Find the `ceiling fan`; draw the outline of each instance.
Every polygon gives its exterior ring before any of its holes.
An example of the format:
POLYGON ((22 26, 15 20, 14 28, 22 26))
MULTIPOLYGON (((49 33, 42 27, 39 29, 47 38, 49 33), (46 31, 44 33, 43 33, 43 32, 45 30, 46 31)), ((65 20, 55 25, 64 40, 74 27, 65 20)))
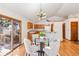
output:
POLYGON ((46 19, 47 15, 46 13, 42 8, 42 4, 40 4, 40 10, 37 14, 37 15, 39 19, 39 20, 43 20, 46 19))

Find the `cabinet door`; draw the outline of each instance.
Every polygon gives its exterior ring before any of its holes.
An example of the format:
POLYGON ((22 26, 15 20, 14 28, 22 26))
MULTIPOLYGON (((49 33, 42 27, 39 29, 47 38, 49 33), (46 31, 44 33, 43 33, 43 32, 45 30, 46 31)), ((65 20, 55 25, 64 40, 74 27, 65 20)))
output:
POLYGON ((44 29, 44 24, 34 24, 34 29, 44 29))
POLYGON ((31 22, 27 22, 27 27, 28 29, 32 29, 33 28, 33 24, 31 22))

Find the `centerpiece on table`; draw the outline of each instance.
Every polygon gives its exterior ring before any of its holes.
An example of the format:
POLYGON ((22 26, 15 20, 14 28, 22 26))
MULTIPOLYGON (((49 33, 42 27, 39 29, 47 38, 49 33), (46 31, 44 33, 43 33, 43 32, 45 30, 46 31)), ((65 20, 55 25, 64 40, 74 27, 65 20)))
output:
POLYGON ((40 43, 42 43, 43 48, 45 45, 45 33, 44 32, 40 32, 40 43))
POLYGON ((40 32, 40 42, 44 43, 44 46, 49 46, 49 39, 45 36, 45 32, 40 32))
POLYGON ((45 33, 46 32, 40 32, 40 36, 39 34, 40 38, 40 41, 44 41, 45 33))

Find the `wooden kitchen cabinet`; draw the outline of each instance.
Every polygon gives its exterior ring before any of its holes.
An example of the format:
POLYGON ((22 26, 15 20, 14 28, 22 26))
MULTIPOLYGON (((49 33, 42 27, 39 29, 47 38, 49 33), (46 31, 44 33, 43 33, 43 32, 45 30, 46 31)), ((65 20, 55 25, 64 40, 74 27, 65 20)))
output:
POLYGON ((34 29, 44 29, 44 26, 46 25, 42 24, 34 24, 34 29))
POLYGON ((28 32, 28 38, 32 43, 32 33, 28 32))
POLYGON ((34 29, 44 29, 45 25, 43 24, 34 24, 31 22, 27 22, 27 29, 33 29, 33 25, 34 27, 34 29))
POLYGON ((27 29, 32 29, 33 28, 33 24, 31 22, 27 22, 27 29))

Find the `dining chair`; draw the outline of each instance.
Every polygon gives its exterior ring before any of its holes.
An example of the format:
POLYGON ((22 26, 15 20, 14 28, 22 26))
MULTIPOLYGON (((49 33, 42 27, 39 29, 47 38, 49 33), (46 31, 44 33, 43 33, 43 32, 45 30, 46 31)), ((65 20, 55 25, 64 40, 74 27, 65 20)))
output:
POLYGON ((60 41, 58 40, 52 40, 52 42, 51 42, 49 47, 45 47, 43 50, 45 51, 46 55, 51 56, 57 56, 59 51, 60 45, 60 41))
POLYGON ((51 32, 49 32, 45 34, 47 38, 48 38, 50 43, 53 41, 51 40, 55 38, 54 34, 55 36, 55 33, 51 32))
POLYGON ((35 52, 31 45, 30 41, 28 39, 24 39, 24 44, 26 52, 26 55, 29 56, 37 56, 38 54, 36 52, 36 50, 35 52))

